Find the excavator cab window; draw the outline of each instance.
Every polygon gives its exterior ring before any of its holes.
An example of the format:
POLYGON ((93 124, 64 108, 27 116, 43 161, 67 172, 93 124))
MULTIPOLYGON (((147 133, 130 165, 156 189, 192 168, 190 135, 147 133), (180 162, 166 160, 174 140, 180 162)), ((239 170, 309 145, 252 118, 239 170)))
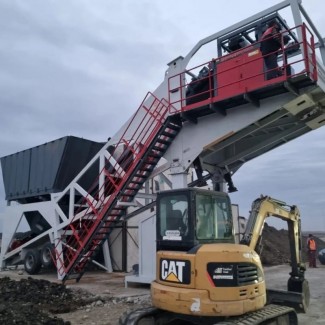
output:
POLYGON ((229 198, 225 193, 215 192, 194 188, 188 188, 186 189, 177 189, 158 193, 157 200, 157 250, 176 250, 187 251, 200 244, 222 242, 234 242, 231 206, 229 198))
POLYGON ((168 240, 181 240, 187 234, 188 220, 188 199, 186 195, 182 194, 176 194, 172 196, 168 196, 164 198, 160 201, 160 234, 163 238, 168 240))
POLYGON ((232 228, 232 217, 229 203, 227 199, 228 198, 215 196, 203 195, 200 194, 196 196, 196 236, 198 240, 219 240, 230 239, 233 237, 232 228))

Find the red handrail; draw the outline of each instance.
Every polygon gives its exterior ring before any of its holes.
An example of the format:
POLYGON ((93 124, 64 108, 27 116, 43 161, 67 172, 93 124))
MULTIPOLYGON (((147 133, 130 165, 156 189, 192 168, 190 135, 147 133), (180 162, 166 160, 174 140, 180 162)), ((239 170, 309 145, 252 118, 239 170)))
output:
MULTIPOLYGON (((118 215, 121 211, 117 205, 112 206, 113 201, 116 200, 116 196, 130 177, 135 167, 146 152, 167 116, 168 110, 168 106, 164 102, 160 101, 152 94, 148 93, 129 123, 117 144, 107 158, 107 162, 96 179, 94 183, 80 203, 79 207, 75 211, 72 219, 55 245, 55 259, 57 262, 57 269, 60 276, 65 275, 71 268, 75 262, 78 256, 83 256, 83 260, 87 260, 92 253, 91 251, 84 252, 84 247, 90 239, 93 233, 98 227, 101 222, 105 226, 117 219, 118 215), (101 175, 105 175, 105 180, 102 186, 99 186, 99 180, 101 175), (111 209, 109 219, 104 218, 109 208, 111 209), (60 249, 59 245, 65 246, 60 249), (121 146, 123 150, 119 153, 121 146)), ((99 233, 92 241, 92 245, 95 246, 105 237, 106 233, 99 233)), ((127 201, 127 196, 122 196, 120 201, 127 201)))

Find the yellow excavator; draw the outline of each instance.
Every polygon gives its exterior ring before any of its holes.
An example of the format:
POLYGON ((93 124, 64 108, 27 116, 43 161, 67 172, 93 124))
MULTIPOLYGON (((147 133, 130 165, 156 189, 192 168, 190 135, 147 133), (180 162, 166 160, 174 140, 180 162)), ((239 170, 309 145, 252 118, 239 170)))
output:
POLYGON ((305 312, 309 304, 309 287, 304 275, 305 269, 301 256, 301 235, 300 216, 298 208, 267 196, 262 196, 253 202, 245 233, 239 244, 235 243, 232 213, 230 199, 226 193, 194 188, 187 188, 160 192, 157 197, 157 217, 156 221, 157 237, 156 278, 151 285, 151 294, 153 307, 140 309, 121 316, 120 321, 121 325, 142 324, 216 324, 222 325, 238 324, 298 324, 297 312, 305 312), (287 221, 291 256, 291 271, 286 290, 267 290, 262 264, 258 254, 264 222, 270 215, 287 221))

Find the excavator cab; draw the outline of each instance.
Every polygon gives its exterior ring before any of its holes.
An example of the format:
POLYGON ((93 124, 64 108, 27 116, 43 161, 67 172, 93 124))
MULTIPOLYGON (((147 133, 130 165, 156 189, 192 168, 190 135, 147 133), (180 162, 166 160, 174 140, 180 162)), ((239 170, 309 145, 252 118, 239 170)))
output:
POLYGON ((201 189, 186 188, 172 191, 165 191, 158 194, 157 201, 157 250, 187 251, 198 245, 209 243, 234 243, 234 239, 232 219, 231 204, 229 198, 225 193, 212 191, 201 189))

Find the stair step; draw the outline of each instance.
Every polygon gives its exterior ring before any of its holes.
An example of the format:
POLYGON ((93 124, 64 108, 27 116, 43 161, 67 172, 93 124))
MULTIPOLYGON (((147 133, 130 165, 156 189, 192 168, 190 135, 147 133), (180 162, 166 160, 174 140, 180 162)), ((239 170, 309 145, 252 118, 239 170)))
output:
POLYGON ((164 144, 162 148, 161 144, 159 147, 159 144, 155 143, 151 148, 151 151, 149 151, 148 155, 155 154, 159 155, 161 156, 167 146, 165 145, 164 144))
MULTIPOLYGON (((138 186, 136 187, 126 187, 126 190, 133 191, 139 192, 137 191, 140 190, 142 186, 138 186)), ((141 184, 141 185, 144 183, 135 183, 137 184, 141 184)), ((134 183, 136 182, 131 182, 134 183)))
POLYGON ((109 216, 111 215, 115 215, 123 212, 124 209, 125 211, 125 207, 117 206, 113 208, 112 208, 107 215, 109 216))
POLYGON ((148 157, 159 158, 159 160, 162 156, 162 155, 155 152, 152 152, 148 154, 148 157))
POLYGON ((132 194, 130 193, 131 194, 125 193, 124 193, 120 196, 125 197, 134 197, 135 195, 133 192, 132 194))
POLYGON ((153 150, 155 150, 161 153, 162 152, 165 150, 167 146, 163 147, 155 146, 153 146, 153 150))
POLYGON ((151 172, 154 168, 154 166, 149 166, 144 168, 143 168, 140 170, 147 172, 151 172))
MULTIPOLYGON (((135 184, 141 184, 142 186, 143 182, 141 181, 133 180, 132 183, 135 184)), ((141 187, 140 186, 140 188, 141 188, 141 187)))
POLYGON ((167 139, 169 140, 165 139, 157 139, 157 142, 164 145, 170 145, 172 141, 172 139, 167 139))
POLYGON ((64 278, 64 280, 79 279, 82 275, 84 273, 71 273, 67 274, 64 278))
POLYGON ((164 130, 161 134, 161 135, 171 138, 173 137, 174 133, 176 133, 175 130, 171 130, 171 131, 164 130))
MULTIPOLYGON (((143 178, 144 179, 143 181, 144 183, 145 179, 147 179, 147 175, 143 175, 142 172, 141 174, 137 173, 136 172, 135 177, 139 178, 143 178)), ((141 170, 139 171, 141 172, 141 170)))
MULTIPOLYGON (((105 236, 106 235, 110 232, 109 231, 104 231, 102 232, 98 232, 98 235, 102 236, 103 234, 105 236)), ((103 227, 104 229, 105 230, 110 229, 107 227, 103 227)))
MULTIPOLYGON (((169 123, 166 127, 166 129, 169 129, 168 128, 173 130, 175 131, 179 131, 181 127, 182 126, 176 125, 178 124, 173 124, 169 123)), ((167 132, 167 130, 166 130, 163 132, 167 132)))
POLYGON ((92 245, 88 252, 95 252, 100 246, 101 242, 96 245, 92 245))
POLYGON ((130 182, 129 186, 130 185, 132 186, 134 184, 138 187, 136 188, 132 187, 131 189, 130 186, 126 187, 125 190, 130 191, 134 190, 136 193, 142 188, 143 184, 143 182, 139 183, 138 182, 136 183, 130 182))
POLYGON ((146 161, 142 162, 144 163, 138 168, 141 170, 146 166, 146 167, 150 166, 151 168, 151 166, 155 167, 157 163, 150 160, 146 161))

